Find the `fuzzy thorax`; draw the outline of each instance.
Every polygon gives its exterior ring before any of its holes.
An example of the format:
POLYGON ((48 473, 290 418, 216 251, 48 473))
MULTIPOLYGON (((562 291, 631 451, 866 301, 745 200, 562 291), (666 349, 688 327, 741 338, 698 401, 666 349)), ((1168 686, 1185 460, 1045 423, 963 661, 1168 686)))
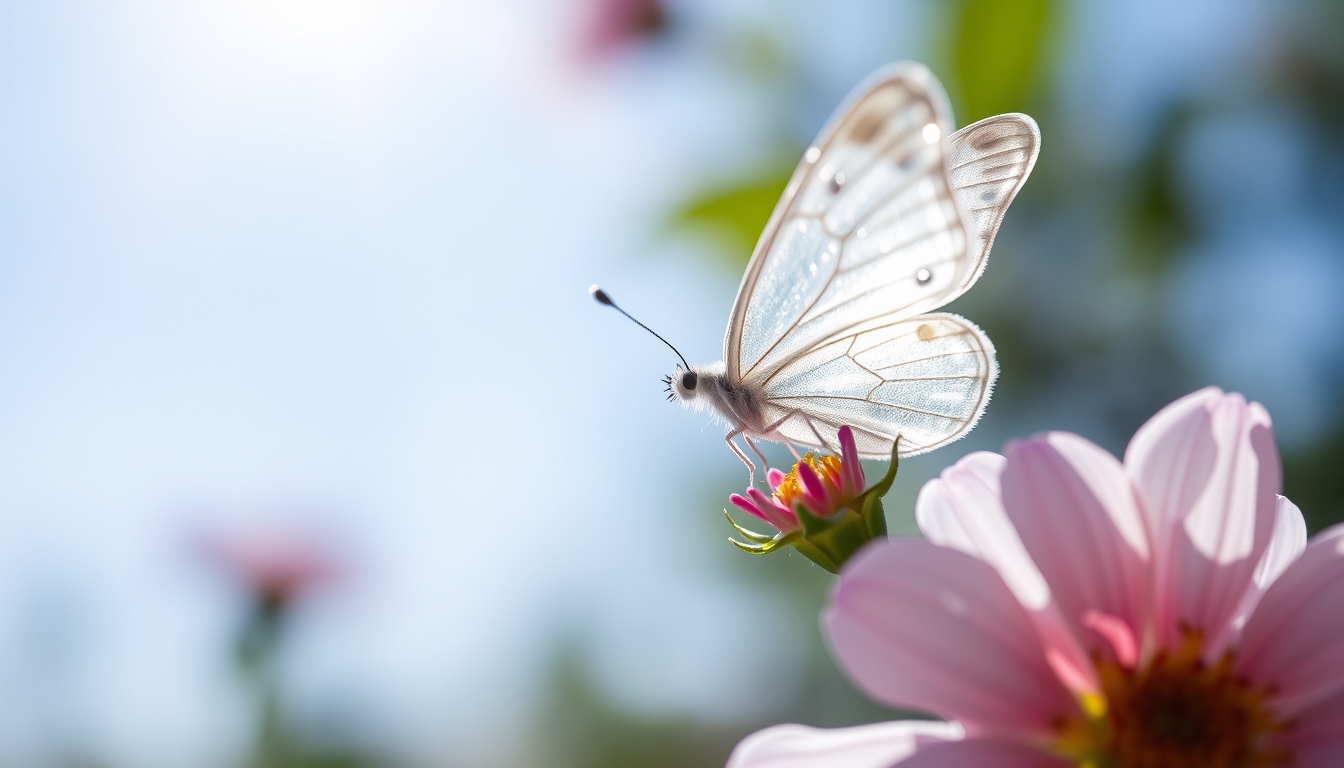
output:
POLYGON ((725 365, 721 362, 712 364, 692 366, 689 371, 678 366, 670 376, 663 378, 667 385, 668 399, 680 401, 683 406, 694 411, 707 411, 723 421, 732 429, 741 429, 751 435, 764 435, 766 425, 763 416, 763 394, 748 386, 731 384, 726 374, 725 365))

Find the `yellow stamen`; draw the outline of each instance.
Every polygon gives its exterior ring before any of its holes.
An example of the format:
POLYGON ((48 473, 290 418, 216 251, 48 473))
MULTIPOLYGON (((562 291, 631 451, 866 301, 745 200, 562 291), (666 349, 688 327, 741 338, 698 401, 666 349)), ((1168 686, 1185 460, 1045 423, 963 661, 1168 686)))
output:
POLYGON ((839 487, 841 461, 838 456, 832 455, 817 456, 811 452, 806 452, 801 462, 795 463, 774 491, 774 497, 787 508, 792 509, 797 499, 804 494, 804 486, 798 476, 799 463, 806 463, 826 486, 828 491, 835 492, 839 487))

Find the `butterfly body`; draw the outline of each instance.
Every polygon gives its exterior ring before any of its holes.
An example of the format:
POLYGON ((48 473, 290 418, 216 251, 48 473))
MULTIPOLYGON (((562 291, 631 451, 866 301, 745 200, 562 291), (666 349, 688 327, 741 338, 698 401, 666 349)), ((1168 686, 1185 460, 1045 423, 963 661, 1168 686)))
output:
POLYGON ((695 365, 688 372, 679 368, 664 379, 671 399, 675 399, 691 410, 709 412, 734 429, 748 436, 779 440, 770 435, 770 424, 766 418, 767 409, 766 394, 761 388, 745 383, 733 383, 727 375, 725 363, 720 362, 708 365, 695 365))

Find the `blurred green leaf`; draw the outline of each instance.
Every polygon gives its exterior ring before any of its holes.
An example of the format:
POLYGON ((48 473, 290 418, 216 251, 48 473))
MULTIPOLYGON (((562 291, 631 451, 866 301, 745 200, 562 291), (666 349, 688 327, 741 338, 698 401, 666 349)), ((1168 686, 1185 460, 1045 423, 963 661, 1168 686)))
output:
POLYGON ((1044 41, 1053 16, 1054 3, 1049 0, 965 0, 955 25, 952 45, 956 84, 962 99, 966 124, 1002 112, 1020 111, 1039 62, 1044 41))
POLYGON ((1310 450, 1284 453, 1283 461, 1284 495, 1300 508, 1313 534, 1344 520, 1344 474, 1339 470, 1344 464, 1344 429, 1337 428, 1331 436, 1310 450))
POLYGON ((1181 141, 1198 113, 1196 105, 1178 101, 1166 109, 1157 132, 1140 162, 1136 163, 1133 191, 1127 196, 1129 221, 1125 234, 1130 242, 1125 259, 1137 274, 1149 277, 1161 277, 1197 233, 1188 200, 1183 196, 1176 183, 1178 155, 1181 141))
POLYGON ((673 231, 693 231, 706 233, 719 242, 721 254, 731 266, 740 269, 744 267, 761 233, 792 174, 797 157, 801 155, 801 149, 788 164, 780 163, 763 172, 731 185, 713 188, 692 197, 670 216, 668 224, 673 231))
POLYGON ((656 716, 637 713, 608 699, 596 685, 582 657, 583 652, 576 641, 568 640, 559 647, 553 662, 540 725, 538 752, 545 755, 544 765, 560 768, 716 768, 723 765, 735 744, 758 726, 707 722, 686 716, 656 716))

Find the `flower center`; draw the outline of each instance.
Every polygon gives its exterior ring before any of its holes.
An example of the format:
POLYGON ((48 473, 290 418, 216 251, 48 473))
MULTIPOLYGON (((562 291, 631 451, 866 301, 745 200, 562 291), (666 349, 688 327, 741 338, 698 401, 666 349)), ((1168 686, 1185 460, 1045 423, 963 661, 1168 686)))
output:
POLYGON ((1096 660, 1102 690, 1091 708, 1091 723, 1061 723, 1060 749, 1080 758, 1080 765, 1113 768, 1266 768, 1287 763, 1291 756, 1287 750, 1266 745, 1267 736, 1286 729, 1286 724, 1276 719, 1264 702, 1269 690, 1253 687, 1235 674, 1230 650, 1211 665, 1202 659, 1202 634, 1188 630, 1178 647, 1160 650, 1141 668, 1128 667, 1108 658, 1096 660))
MULTIPOLYGON (((834 455, 817 456, 811 452, 806 452, 800 462, 794 464, 789 473, 785 474, 773 491, 773 495, 786 509, 793 509, 796 502, 806 497, 806 488, 799 476, 799 465, 805 463, 821 482, 825 490, 824 497, 826 501, 839 502, 839 496, 842 483, 840 471, 841 467, 841 459, 834 455)), ((821 513, 824 514, 835 511, 831 509, 821 513)), ((840 503, 834 503, 835 508, 839 509, 840 503)))

